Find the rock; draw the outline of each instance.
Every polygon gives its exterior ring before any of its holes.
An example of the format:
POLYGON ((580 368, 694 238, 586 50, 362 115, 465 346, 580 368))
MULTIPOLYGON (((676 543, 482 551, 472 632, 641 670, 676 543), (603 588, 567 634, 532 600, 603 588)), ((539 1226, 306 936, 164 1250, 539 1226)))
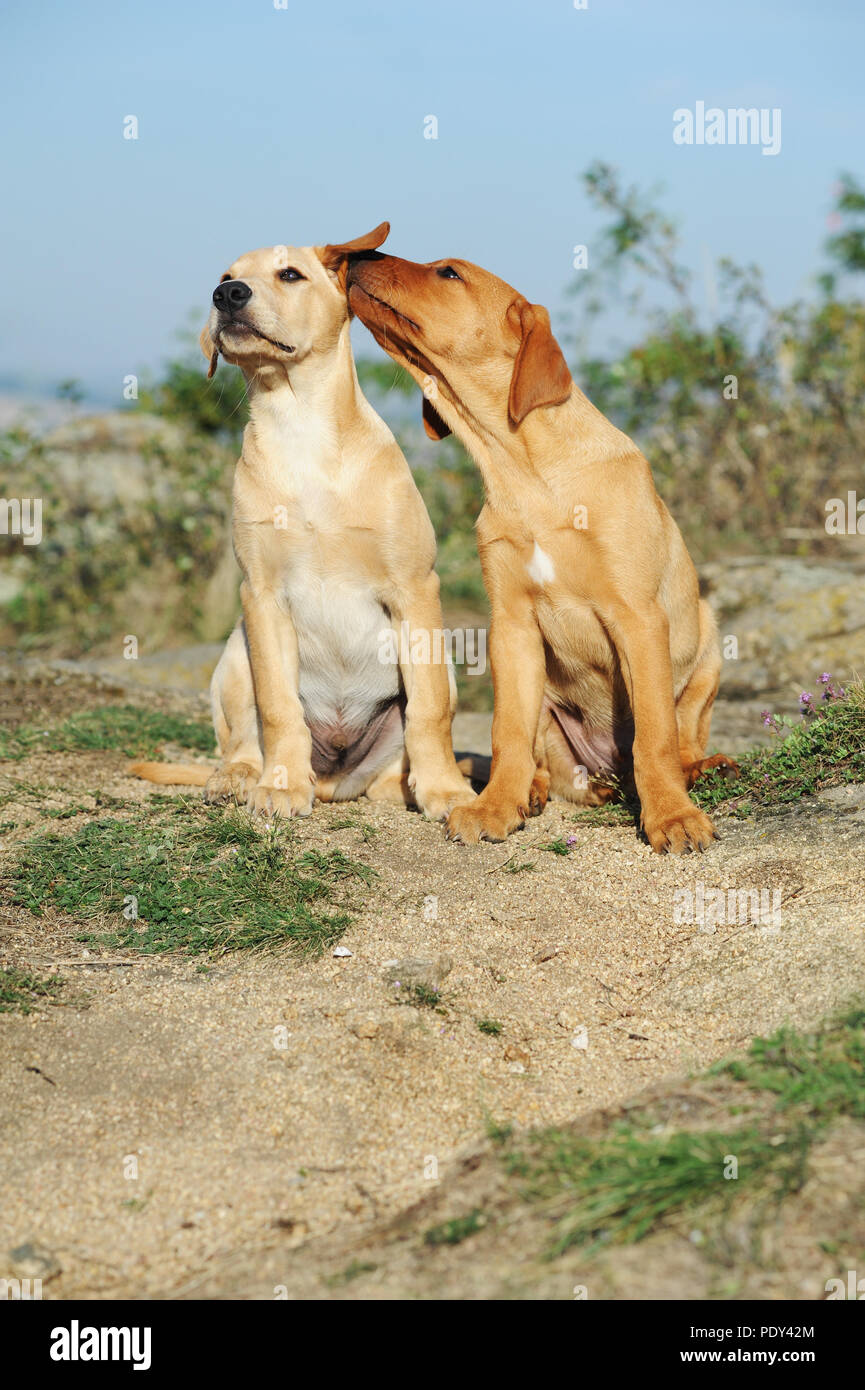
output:
POLYGON ((431 960, 409 957, 396 961, 385 969, 385 978, 389 983, 398 984, 405 989, 420 986, 435 990, 440 989, 442 983, 453 967, 453 961, 449 956, 442 954, 431 960))
POLYGON ((182 449, 189 439, 182 426, 143 411, 129 410, 77 417, 45 435, 41 443, 49 458, 55 484, 60 491, 79 500, 80 505, 96 510, 106 506, 118 506, 130 510, 153 501, 154 489, 159 500, 166 500, 174 484, 160 466, 159 453, 182 449))
POLYGON ((287 1248, 293 1248, 304 1243, 309 1234, 309 1228, 306 1221, 291 1216, 278 1218, 272 1223, 274 1228, 284 1232, 287 1238, 285 1243, 287 1248))
POLYGON ((346 947, 341 945, 336 947, 333 952, 333 956, 337 958, 349 958, 353 956, 352 951, 346 947))
POLYGON ((53 1278, 61 1272, 61 1266, 51 1252, 44 1247, 37 1244, 28 1242, 9 1251, 8 1257, 11 1263, 11 1270, 13 1277, 21 1279, 40 1279, 43 1283, 53 1278))
MULTIPOLYGON (((75 417, 38 439, 38 454, 22 446, 4 470, 6 496, 31 497, 34 472, 46 476, 43 523, 48 541, 37 558, 23 545, 13 546, 0 555, 0 614, 17 592, 32 587, 36 573, 50 595, 78 582, 72 556, 91 553, 98 557, 97 587, 107 631, 123 635, 132 614, 142 655, 151 654, 181 636, 215 642, 226 637, 239 613, 239 572, 231 545, 230 522, 231 479, 236 461, 229 446, 138 409, 75 417), (169 548, 162 542, 179 528, 178 540, 169 548)), ((120 638, 103 636, 97 623, 79 631, 77 618, 63 612, 51 637, 53 649, 72 657, 82 650, 118 651, 120 638)))
POLYGON ((58 659, 52 664, 57 670, 71 674, 86 673, 112 681, 122 689, 149 688, 195 694, 207 692, 213 671, 223 651, 224 643, 199 643, 149 654, 144 653, 135 660, 126 660, 121 656, 111 656, 76 659, 58 659))
POLYGON ((354 1020, 349 1023, 349 1031, 359 1038, 369 1040, 375 1038, 378 1034, 380 1030, 380 1024, 374 1019, 369 1017, 354 1020))
POLYGON ((737 638, 738 657, 724 660, 720 693, 723 698, 737 700, 764 694, 777 697, 788 709, 796 710, 801 689, 814 689, 815 676, 825 670, 844 682, 865 666, 865 579, 855 566, 784 556, 761 558, 737 557, 701 566, 701 587, 717 617, 723 646, 725 636, 737 638))
POLYGON ((848 815, 857 820, 865 820, 865 784, 856 783, 843 785, 825 789, 817 794, 817 800, 834 808, 848 815))

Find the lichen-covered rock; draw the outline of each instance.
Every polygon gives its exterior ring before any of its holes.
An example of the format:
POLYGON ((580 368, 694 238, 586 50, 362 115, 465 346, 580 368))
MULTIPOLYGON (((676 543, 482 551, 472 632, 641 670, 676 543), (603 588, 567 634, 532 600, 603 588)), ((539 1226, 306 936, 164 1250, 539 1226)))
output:
POLYGON ((22 428, 4 436, 4 498, 39 500, 42 532, 37 544, 25 544, 21 535, 0 535, 0 642, 21 642, 69 658, 120 653, 127 633, 137 637, 140 650, 153 652, 184 640, 214 640, 225 636, 237 615, 239 576, 230 541, 230 491, 235 459, 232 447, 141 411, 77 417, 42 435, 22 428))
POLYGON ((827 671, 842 682, 865 669, 865 550, 862 565, 784 557, 733 559, 703 565, 700 572, 703 589, 718 619, 721 636, 728 649, 722 673, 721 694, 725 699, 774 698, 784 704, 795 704, 802 689, 812 689, 816 675, 827 671))

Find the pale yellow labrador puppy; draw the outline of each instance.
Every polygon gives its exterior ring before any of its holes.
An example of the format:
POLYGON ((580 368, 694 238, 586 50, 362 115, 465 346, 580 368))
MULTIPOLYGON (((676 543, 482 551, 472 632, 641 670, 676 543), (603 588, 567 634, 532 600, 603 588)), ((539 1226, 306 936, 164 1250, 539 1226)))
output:
POLYGON ((242 615, 214 672, 211 688, 213 719, 222 762, 212 774, 200 767, 138 762, 132 770, 151 781, 202 784, 210 801, 236 797, 258 815, 307 815, 315 800, 373 799, 413 802, 429 817, 441 818, 474 795, 455 763, 451 740, 455 680, 437 635, 443 632, 432 525, 401 449, 360 391, 352 355, 345 278, 350 255, 380 246, 390 228, 384 224, 365 237, 338 246, 269 248, 245 254, 232 264, 213 293, 213 308, 200 342, 214 372, 218 354, 241 368, 248 384, 250 415, 233 486, 233 542, 242 574, 242 615))

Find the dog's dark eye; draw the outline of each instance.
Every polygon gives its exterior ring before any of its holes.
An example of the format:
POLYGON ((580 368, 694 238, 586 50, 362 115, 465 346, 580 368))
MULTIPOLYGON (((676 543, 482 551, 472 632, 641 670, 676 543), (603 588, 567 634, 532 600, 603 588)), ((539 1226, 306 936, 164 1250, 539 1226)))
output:
POLYGON ((302 280, 306 278, 295 268, 288 267, 278 272, 278 278, 282 281, 289 282, 302 280))
POLYGON ((463 278, 450 266, 437 268, 437 275, 442 278, 460 280, 463 278))

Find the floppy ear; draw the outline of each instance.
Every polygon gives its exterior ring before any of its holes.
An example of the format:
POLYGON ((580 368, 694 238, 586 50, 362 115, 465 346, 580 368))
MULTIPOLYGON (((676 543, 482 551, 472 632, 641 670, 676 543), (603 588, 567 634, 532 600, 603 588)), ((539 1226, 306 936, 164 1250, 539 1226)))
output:
POLYGON ((207 326, 205 326, 200 335, 199 341, 202 352, 205 358, 209 359, 209 366, 206 378, 211 379, 215 372, 217 366, 219 353, 210 336, 207 326))
POLYGON ((352 241, 338 244, 329 244, 315 249, 325 269, 337 272, 344 268, 349 257, 354 254, 377 249, 386 239, 390 230, 390 222, 383 222, 372 231, 352 241))
POLYGON ((428 397, 424 394, 423 399, 422 413, 424 428, 427 436, 435 441, 439 441, 451 433, 450 428, 441 417, 428 397))
POLYGON ((515 425, 520 425, 528 413, 535 408, 563 403, 569 397, 573 382, 562 352, 551 330, 549 314, 545 308, 520 298, 511 303, 507 318, 522 336, 513 371, 509 393, 509 416, 515 425))

